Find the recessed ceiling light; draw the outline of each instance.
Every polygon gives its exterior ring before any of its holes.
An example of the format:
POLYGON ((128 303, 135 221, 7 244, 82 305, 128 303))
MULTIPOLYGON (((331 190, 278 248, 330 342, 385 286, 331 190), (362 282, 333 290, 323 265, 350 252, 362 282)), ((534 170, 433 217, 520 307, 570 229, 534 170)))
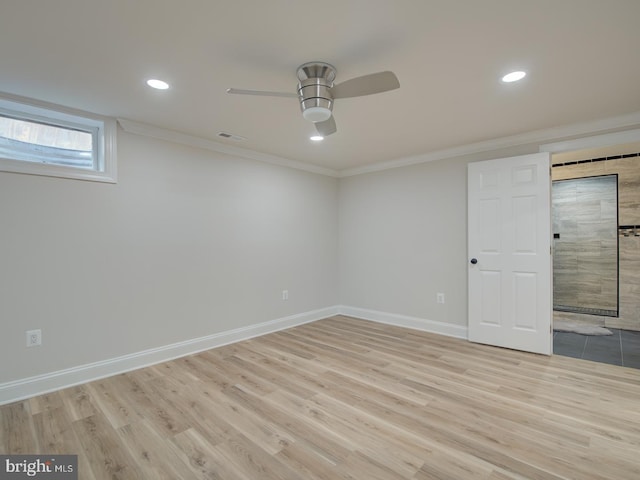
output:
POLYGON ((164 90, 168 89, 170 85, 166 82, 158 79, 150 79, 146 81, 147 85, 155 89, 164 90))
POLYGON ((315 141, 313 142, 318 142, 323 140, 325 138, 322 136, 318 135, 314 135, 310 137, 310 140, 315 141))
POLYGON ((505 75, 502 77, 502 81, 506 83, 514 82, 518 81, 522 79, 526 76, 526 72, 522 71, 515 71, 505 75))

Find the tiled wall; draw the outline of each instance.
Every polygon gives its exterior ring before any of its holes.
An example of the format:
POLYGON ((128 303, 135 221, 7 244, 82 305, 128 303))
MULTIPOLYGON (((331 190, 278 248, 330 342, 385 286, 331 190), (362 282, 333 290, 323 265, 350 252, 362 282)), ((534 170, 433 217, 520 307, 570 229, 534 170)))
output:
POLYGON ((606 326, 640 331, 640 235, 640 217, 640 157, 637 153, 623 156, 619 156, 575 162, 571 164, 555 165, 552 170, 552 179, 556 180, 618 174, 618 223, 620 227, 629 226, 638 226, 635 234, 633 228, 629 229, 620 228, 618 237, 619 243, 619 317, 604 317, 604 322, 606 326))
POLYGON ((617 175, 602 176, 554 181, 552 190, 553 248, 553 299, 554 309, 582 312, 594 312, 606 315, 617 315, 618 299, 617 175))

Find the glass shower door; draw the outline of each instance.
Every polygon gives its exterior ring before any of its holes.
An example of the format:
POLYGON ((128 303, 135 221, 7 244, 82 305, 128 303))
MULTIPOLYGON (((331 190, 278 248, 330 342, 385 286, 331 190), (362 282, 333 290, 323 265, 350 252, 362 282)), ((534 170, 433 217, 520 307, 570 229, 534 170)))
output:
POLYGON ((553 256, 554 310, 609 316, 618 316, 618 212, 617 175, 603 176, 554 181, 552 185, 552 211, 554 242, 553 256))

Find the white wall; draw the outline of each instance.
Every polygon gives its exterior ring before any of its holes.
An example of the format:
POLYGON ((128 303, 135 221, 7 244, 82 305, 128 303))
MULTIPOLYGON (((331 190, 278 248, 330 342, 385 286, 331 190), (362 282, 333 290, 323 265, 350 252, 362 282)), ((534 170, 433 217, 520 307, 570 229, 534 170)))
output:
POLYGON ((467 317, 467 167, 468 162, 538 152, 536 144, 431 162, 373 173, 342 178, 340 184, 340 305, 353 308, 344 310, 366 318, 400 324, 456 336, 466 337, 467 317), (437 304, 435 295, 440 292, 445 294, 445 304, 437 304))
POLYGON ((118 130, 118 184, 107 184, 0 172, 0 384, 86 364, 314 310, 337 305, 338 179, 138 136, 118 130), (43 346, 35 348, 25 348, 25 330, 42 328, 43 346), (289 301, 281 301, 282 289, 289 289, 289 301))
POLYGON ((538 152, 536 143, 338 179, 133 134, 118 130, 118 184, 107 184, 0 172, 0 403, 136 366, 241 338, 248 332, 260 335, 271 328, 340 312, 465 338, 467 322, 467 166, 469 162, 538 152), (25 330, 42 329, 43 346, 26 349, 25 330), (446 304, 436 304, 437 292, 445 293, 446 304), (289 301, 280 298, 283 289, 289 289, 289 301))

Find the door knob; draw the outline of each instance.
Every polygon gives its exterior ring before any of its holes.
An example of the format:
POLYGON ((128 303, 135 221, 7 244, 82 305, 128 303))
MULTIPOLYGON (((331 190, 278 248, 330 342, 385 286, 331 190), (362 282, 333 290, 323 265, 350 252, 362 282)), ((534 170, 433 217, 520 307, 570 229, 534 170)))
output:
POLYGON ((476 258, 472 258, 470 261, 470 263, 475 265, 476 263, 477 265, 478 261, 476 258))

